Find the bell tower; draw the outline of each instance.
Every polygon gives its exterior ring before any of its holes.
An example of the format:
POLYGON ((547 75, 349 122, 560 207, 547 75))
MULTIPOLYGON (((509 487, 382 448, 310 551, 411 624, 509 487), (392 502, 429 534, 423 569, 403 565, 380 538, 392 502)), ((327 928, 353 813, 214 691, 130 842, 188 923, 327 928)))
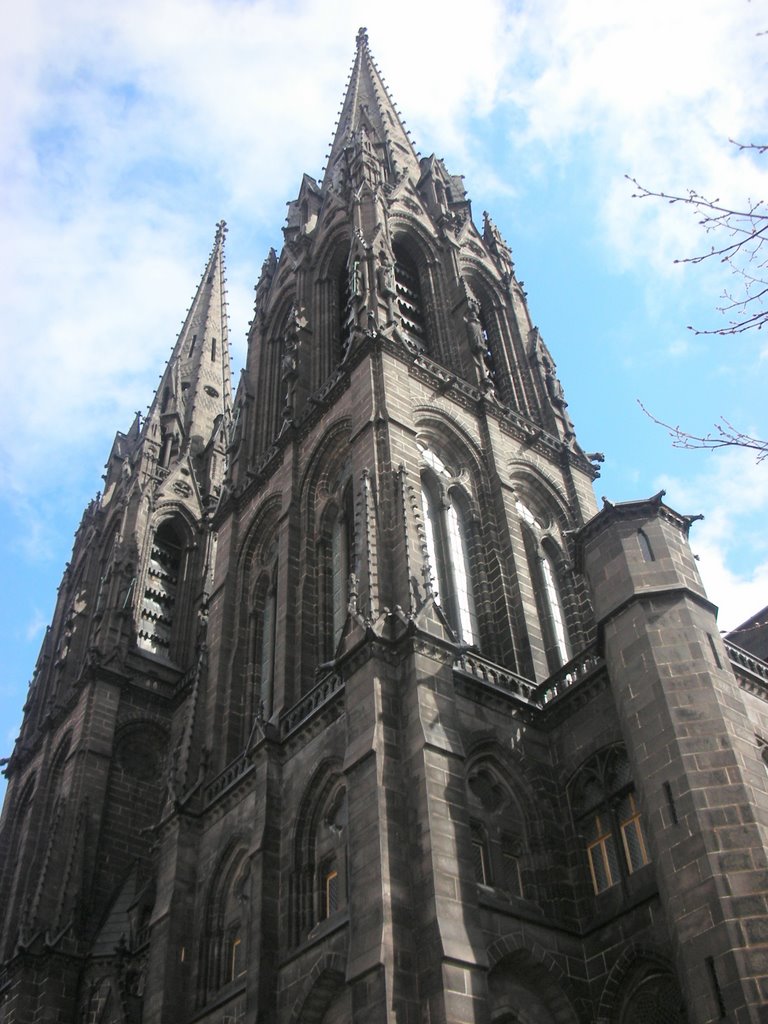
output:
MULTIPOLYGON (((172 779, 184 777, 187 753, 180 700, 198 685, 205 670, 204 620, 211 588, 214 550, 209 520, 220 497, 231 418, 231 392, 224 277, 224 223, 220 223, 204 274, 146 417, 138 414, 127 433, 117 433, 105 467, 103 491, 88 505, 75 536, 72 557, 64 573, 51 626, 47 630, 30 688, 20 735, 6 769, 8 789, 1 833, 4 866, 0 880, 0 938, 7 988, 1 1019, 26 1021, 41 1013, 60 1020, 75 1020, 84 955, 105 948, 111 955, 122 934, 125 945, 145 928, 154 890, 151 830, 173 792, 172 779), (119 909, 104 921, 118 891, 119 909), (118 913, 120 934, 112 934, 118 913)), ((126 958, 123 973, 134 970, 126 958)))

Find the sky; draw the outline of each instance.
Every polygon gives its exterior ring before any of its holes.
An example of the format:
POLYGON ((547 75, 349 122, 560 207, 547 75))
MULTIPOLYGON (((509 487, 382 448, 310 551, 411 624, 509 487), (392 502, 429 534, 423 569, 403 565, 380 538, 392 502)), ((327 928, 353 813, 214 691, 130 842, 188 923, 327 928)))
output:
POLYGON ((334 0, 30 0, 12 6, 14 30, 0 36, 0 231, 6 240, 0 276, 0 527, 3 574, 0 689, 0 758, 10 754, 33 667, 83 508, 98 490, 112 438, 148 405, 203 270, 219 219, 227 220, 227 273, 234 379, 243 365, 255 283, 270 245, 280 250, 286 202, 296 197, 303 173, 320 176, 338 115, 360 25, 367 27, 372 52, 420 153, 444 158, 450 173, 463 174, 477 224, 487 208, 510 246, 532 315, 556 361, 582 448, 606 454, 596 493, 616 501, 647 497, 663 488, 678 512, 704 515, 690 539, 722 629, 732 628, 768 603, 768 466, 746 450, 682 452, 642 410, 697 433, 708 433, 719 416, 760 437, 768 437, 768 336, 763 332, 727 338, 690 331, 725 326, 720 296, 738 284, 717 260, 693 266, 673 262, 706 251, 712 243, 689 208, 634 197, 628 174, 655 191, 694 190, 737 207, 768 196, 768 160, 731 144, 765 141, 768 8, 763 0, 519 0, 477 0, 455 12, 445 0, 375 3, 334 0))

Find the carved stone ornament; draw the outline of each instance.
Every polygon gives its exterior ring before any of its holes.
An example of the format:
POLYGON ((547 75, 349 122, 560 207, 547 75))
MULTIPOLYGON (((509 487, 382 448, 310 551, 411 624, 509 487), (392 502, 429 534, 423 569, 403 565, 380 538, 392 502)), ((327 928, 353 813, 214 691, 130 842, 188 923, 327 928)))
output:
POLYGON ((176 480, 173 484, 173 490, 179 495, 183 497, 189 497, 192 493, 192 489, 191 485, 184 481, 180 480, 176 480))

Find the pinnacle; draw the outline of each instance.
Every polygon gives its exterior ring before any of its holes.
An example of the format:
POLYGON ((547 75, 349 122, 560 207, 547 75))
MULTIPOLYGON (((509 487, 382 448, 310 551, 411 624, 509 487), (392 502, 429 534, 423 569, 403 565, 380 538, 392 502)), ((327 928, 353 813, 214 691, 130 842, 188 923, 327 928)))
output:
POLYGON ((419 172, 418 158, 408 133, 370 51, 366 29, 361 27, 356 36, 356 53, 324 173, 323 189, 336 180, 337 172, 344 167, 344 154, 362 135, 372 144, 385 178, 398 177, 408 169, 417 176, 419 172))
POLYGON ((155 428, 172 418, 183 438, 200 438, 204 444, 211 437, 216 417, 221 414, 228 415, 231 404, 231 392, 224 266, 224 245, 227 228, 226 222, 222 220, 216 224, 214 243, 198 286, 168 360, 144 424, 145 434, 151 422, 155 423, 155 428))

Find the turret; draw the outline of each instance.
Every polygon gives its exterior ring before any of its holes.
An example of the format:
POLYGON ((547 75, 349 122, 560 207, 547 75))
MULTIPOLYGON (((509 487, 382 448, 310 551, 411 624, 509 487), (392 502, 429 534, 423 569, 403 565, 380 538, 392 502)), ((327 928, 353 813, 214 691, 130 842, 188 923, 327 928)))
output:
POLYGON ((765 773, 746 704, 718 631, 715 608, 706 597, 688 540, 689 529, 698 516, 681 516, 663 502, 664 491, 649 500, 606 505, 580 532, 577 551, 592 590, 600 644, 608 670, 625 744, 649 829, 650 857, 657 866, 659 887, 669 915, 678 968, 693 1021, 724 1019, 758 1021, 764 1002, 758 987, 764 973, 763 938, 768 932, 768 915, 762 899, 744 905, 744 897, 764 888, 765 837, 768 826, 765 773))

